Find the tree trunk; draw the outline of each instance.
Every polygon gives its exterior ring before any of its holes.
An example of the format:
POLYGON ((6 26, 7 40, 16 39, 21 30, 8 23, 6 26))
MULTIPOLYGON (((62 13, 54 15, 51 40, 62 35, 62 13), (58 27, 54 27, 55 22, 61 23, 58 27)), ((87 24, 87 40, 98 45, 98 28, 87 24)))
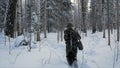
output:
POLYGON ((97 1, 93 0, 91 2, 91 17, 92 29, 92 33, 95 33, 96 31, 96 4, 95 6, 96 2, 97 1))
POLYGON ((18 19, 17 17, 18 26, 17 24, 18 28, 18 36, 22 34, 22 17, 21 19, 22 14, 21 9, 22 9, 21 4, 22 6, 22 2, 21 1, 23 0, 18 0, 18 4, 17 11, 17 15, 18 19))
POLYGON ((37 25, 38 23, 37 28, 37 41, 40 41, 40 0, 35 1, 38 3, 36 3, 37 5, 37 16, 38 18, 37 25))
POLYGON ((6 27, 5 31, 5 35, 9 36, 13 38, 14 36, 14 23, 16 11, 16 8, 17 0, 10 0, 9 2, 9 6, 6 20, 7 20, 5 25, 6 27))
POLYGON ((120 37, 118 36, 120 36, 119 31, 119 25, 120 27, 119 22, 119 7, 118 0, 117 1, 117 40, 118 42, 120 37))
POLYGON ((31 22, 32 18, 31 20, 32 16, 31 18, 32 14, 31 16, 32 12, 32 6, 31 8, 32 4, 32 1, 30 0, 28 0, 28 7, 29 13, 27 14, 29 14, 28 18, 29 22, 28 20, 29 24, 28 26, 29 38, 29 46, 28 51, 31 51, 31 47, 32 37, 32 33, 31 30, 32 32, 31 26, 32 28, 32 20, 31 22))
POLYGON ((47 38, 47 0, 45 0, 45 6, 44 11, 45 9, 44 16, 44 38, 47 38))
MULTIPOLYGON (((5 27, 7 18, 7 15, 9 7, 9 1, 11 0, 7 0, 7 2, 5 12, 4 16, 4 20, 3 24, 4 22, 4 27, 5 27)), ((5 32, 5 28, 4 29, 4 34, 5 32)))
POLYGON ((102 0, 102 16, 103 28, 103 38, 105 38, 106 37, 105 32, 106 27, 105 24, 106 15, 105 6, 105 0, 102 0))
POLYGON ((82 14, 82 26, 83 24, 82 31, 85 33, 87 33, 86 26, 87 28, 86 23, 86 19, 87 21, 86 17, 87 7, 87 0, 81 0, 81 4, 82 14))
POLYGON ((57 19, 57 40, 58 44, 60 39, 59 36, 60 38, 59 34, 60 36, 59 32, 60 28, 59 29, 60 21, 61 20, 57 19))
POLYGON ((108 21, 108 45, 110 45, 110 23, 109 19, 110 21, 109 10, 109 0, 107 0, 107 8, 108 18, 107 23, 108 21))
MULTIPOLYGON (((1 33, 2 23, 2 10, 0 10, 0 31, 1 33)), ((2 9, 3 8, 1 4, 0 5, 0 9, 2 9)))

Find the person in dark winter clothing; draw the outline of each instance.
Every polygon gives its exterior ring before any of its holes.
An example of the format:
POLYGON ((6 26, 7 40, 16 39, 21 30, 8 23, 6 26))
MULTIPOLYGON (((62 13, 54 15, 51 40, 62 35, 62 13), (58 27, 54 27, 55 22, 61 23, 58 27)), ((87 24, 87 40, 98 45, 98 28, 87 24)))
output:
POLYGON ((66 46, 66 55, 67 61, 70 66, 72 65, 74 61, 77 61, 77 46, 79 48, 77 44, 78 44, 78 41, 80 41, 81 37, 77 31, 76 33, 75 29, 74 31, 72 27, 74 26, 70 23, 68 23, 67 26, 67 28, 64 32, 64 38, 66 46))

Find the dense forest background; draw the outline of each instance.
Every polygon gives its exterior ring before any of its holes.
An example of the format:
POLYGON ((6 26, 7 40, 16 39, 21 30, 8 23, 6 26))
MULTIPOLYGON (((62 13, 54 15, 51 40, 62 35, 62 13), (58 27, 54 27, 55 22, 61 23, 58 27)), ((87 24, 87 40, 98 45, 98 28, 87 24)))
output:
POLYGON ((47 38, 47 33, 53 32, 57 32, 58 36, 58 41, 61 37, 61 42, 63 39, 63 32, 65 27, 67 23, 72 23, 74 24, 74 28, 81 33, 81 32, 85 34, 87 37, 87 31, 91 29, 91 33, 99 32, 103 32, 103 38, 105 38, 106 32, 107 30, 108 36, 108 45, 110 45, 110 35, 113 34, 114 30, 116 30, 117 37, 116 40, 119 41, 120 36, 119 31, 120 27, 119 23, 120 23, 119 17, 120 19, 120 1, 118 0, 78 0, 0 0, 0 30, 2 33, 3 31, 5 35, 10 37, 15 38, 23 34, 25 35, 29 34, 31 38, 31 33, 35 33, 34 34, 36 38, 36 41, 40 41, 40 34, 43 33, 44 33, 44 37, 47 38))
POLYGON ((64 29, 65 31, 67 23, 72 23, 74 27, 73 28, 78 32, 81 37, 81 41, 83 45, 84 49, 82 51, 78 50, 78 56, 77 54, 78 62, 78 67, 83 68, 119 68, 120 66, 120 0, 0 0, 0 68, 69 68, 67 62, 65 58, 66 57, 64 35, 64 29))

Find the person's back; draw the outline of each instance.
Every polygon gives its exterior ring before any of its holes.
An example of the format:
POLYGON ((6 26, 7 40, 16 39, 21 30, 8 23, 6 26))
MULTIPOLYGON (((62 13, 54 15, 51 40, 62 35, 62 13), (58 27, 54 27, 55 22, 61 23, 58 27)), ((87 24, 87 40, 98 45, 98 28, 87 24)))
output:
POLYGON ((78 41, 78 39, 82 39, 81 38, 77 32, 71 28, 69 28, 65 30, 64 33, 64 37, 67 49, 68 50, 70 50, 72 46, 73 48, 74 46, 74 50, 76 54, 77 48, 77 46, 76 45, 78 41))
POLYGON ((69 23, 66 30, 64 32, 64 38, 66 45, 66 57, 69 65, 73 65, 71 64, 75 61, 77 61, 77 44, 78 40, 82 39, 81 38, 79 34, 77 34, 79 33, 72 29, 72 27, 70 23, 69 23), (69 26, 70 24, 70 28, 69 26))

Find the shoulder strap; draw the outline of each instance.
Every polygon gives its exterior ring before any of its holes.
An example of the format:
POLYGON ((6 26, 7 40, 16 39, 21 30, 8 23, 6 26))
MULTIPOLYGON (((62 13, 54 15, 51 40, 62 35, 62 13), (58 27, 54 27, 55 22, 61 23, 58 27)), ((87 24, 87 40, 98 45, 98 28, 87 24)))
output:
POLYGON ((70 29, 70 44, 72 47, 72 33, 70 29))

